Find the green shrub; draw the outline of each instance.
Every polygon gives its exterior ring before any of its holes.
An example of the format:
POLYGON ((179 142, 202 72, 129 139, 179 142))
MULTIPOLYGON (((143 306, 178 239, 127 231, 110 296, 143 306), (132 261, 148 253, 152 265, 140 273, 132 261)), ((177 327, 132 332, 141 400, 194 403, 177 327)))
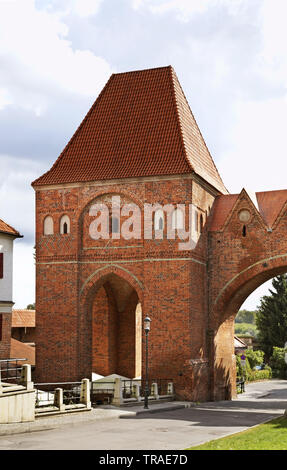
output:
POLYGON ((267 366, 261 370, 256 370, 252 369, 257 365, 263 364, 264 352, 262 351, 245 350, 244 354, 246 357, 245 362, 245 366, 242 366, 241 360, 239 355, 236 356, 236 369, 238 378, 244 378, 246 382, 253 382, 251 381, 270 379, 272 378, 272 372, 271 367, 267 366))
POLYGON ((247 349, 244 353, 247 358, 251 368, 252 370, 255 366, 259 366, 264 363, 264 352, 260 350, 256 350, 256 351, 249 349, 247 349))
POLYGON ((272 355, 270 359, 270 365, 272 369, 273 375, 275 377, 280 378, 284 378, 285 380, 287 373, 287 366, 285 362, 285 349, 283 348, 277 347, 273 347, 273 351, 272 355))
POLYGON ((249 382, 255 381, 258 380, 271 379, 272 377, 272 372, 271 368, 267 366, 265 369, 261 370, 252 370, 247 376, 246 381, 249 382))
POLYGON ((242 377, 243 375, 243 368, 241 363, 240 356, 238 355, 236 355, 236 369, 237 377, 242 377))

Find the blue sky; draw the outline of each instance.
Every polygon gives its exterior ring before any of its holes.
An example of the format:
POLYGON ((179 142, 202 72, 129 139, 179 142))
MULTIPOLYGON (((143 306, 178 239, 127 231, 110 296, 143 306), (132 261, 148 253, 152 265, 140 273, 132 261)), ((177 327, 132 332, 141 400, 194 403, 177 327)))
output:
MULTIPOLYGON (((24 307, 34 300, 34 267, 33 256, 34 234, 34 193, 29 183, 50 167, 89 109, 111 73, 167 65, 174 67, 205 139, 229 192, 238 192, 244 187, 256 191, 286 188, 286 145, 285 140, 287 116, 287 31, 285 24, 287 9, 286 0, 30 0, 0 0, 0 217, 21 231, 25 238, 15 242, 14 299, 17 307, 24 307)), ((253 308, 267 288, 263 287, 249 302, 248 307, 253 308)))

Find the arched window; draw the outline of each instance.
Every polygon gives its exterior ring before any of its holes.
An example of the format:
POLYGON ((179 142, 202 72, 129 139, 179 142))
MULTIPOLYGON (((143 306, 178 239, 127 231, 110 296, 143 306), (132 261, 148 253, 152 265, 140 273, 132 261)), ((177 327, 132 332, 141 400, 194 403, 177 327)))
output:
POLYGON ((47 216, 44 220, 44 224, 43 231, 44 235, 53 235, 54 233, 54 227, 53 218, 51 216, 47 216))
POLYGON ((183 229, 184 227, 184 219, 182 210, 178 209, 175 209, 172 213, 172 229, 183 229))
POLYGON ((68 216, 66 215, 65 215, 61 217, 60 222, 60 234, 69 234, 70 232, 70 220, 68 216))
POLYGON ((156 231, 159 230, 163 230, 164 228, 164 213, 162 209, 159 209, 155 211, 154 218, 154 228, 156 231))

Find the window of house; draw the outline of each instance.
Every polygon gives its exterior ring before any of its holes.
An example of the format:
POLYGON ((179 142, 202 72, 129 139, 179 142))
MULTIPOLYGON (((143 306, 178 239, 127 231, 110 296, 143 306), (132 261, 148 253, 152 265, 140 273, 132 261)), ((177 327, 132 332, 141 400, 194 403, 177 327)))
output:
POLYGON ((44 220, 44 235, 53 235, 54 233, 54 227, 53 218, 51 216, 47 216, 44 220))
POLYGON ((164 228, 164 213, 162 209, 159 209, 155 211, 154 218, 154 229, 157 230, 163 230, 164 228))
POLYGON ((70 218, 66 215, 65 215, 61 217, 60 222, 60 234, 69 234, 70 232, 70 218))

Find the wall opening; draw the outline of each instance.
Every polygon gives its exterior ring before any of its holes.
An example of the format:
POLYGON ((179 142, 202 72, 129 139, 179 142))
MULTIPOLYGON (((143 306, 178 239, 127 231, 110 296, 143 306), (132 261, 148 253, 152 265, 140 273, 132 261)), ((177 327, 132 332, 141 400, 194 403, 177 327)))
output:
POLYGON ((141 377, 142 349, 142 311, 138 296, 134 288, 126 281, 122 278, 114 274, 110 274, 103 279, 91 298, 90 303, 92 327, 91 350, 91 363, 92 373, 98 374, 104 376, 116 374, 132 379, 141 377))

